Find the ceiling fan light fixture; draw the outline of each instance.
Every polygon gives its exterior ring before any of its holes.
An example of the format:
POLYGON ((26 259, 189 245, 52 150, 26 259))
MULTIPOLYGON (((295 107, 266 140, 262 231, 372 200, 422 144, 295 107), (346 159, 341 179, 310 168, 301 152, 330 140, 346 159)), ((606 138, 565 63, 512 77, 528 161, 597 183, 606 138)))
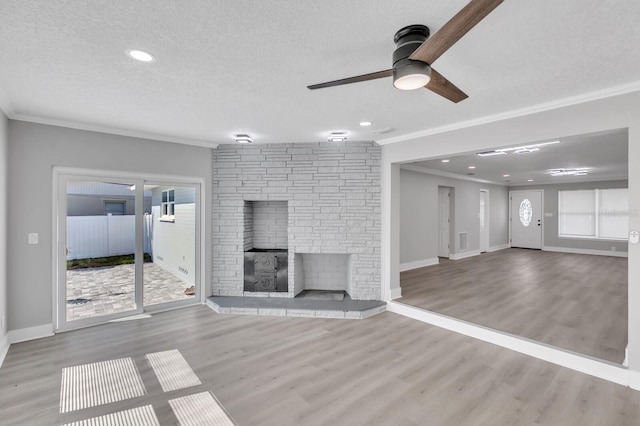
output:
POLYGON ((347 137, 348 136, 344 133, 340 132, 334 132, 329 135, 328 140, 330 142, 342 142, 346 141, 347 137))
POLYGON ((248 144, 253 143, 253 140, 249 135, 245 134, 237 134, 232 138, 236 141, 235 142, 243 144, 248 144))
POLYGON ((398 64, 393 71, 393 83, 396 88, 402 90, 413 90, 422 88, 428 84, 431 79, 431 69, 429 65, 423 62, 410 60, 406 60, 406 64, 398 64))

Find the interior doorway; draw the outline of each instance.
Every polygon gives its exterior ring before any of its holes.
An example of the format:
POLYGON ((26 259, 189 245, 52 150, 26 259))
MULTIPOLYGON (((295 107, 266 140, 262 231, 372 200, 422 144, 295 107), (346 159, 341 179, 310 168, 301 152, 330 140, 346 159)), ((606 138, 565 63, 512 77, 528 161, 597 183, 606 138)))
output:
POLYGON ((62 331, 101 323, 146 312, 163 310, 193 304, 201 300, 200 255, 201 251, 200 202, 200 184, 121 177, 74 173, 58 173, 54 172, 57 197, 55 210, 56 242, 54 249, 56 294, 54 306, 56 330, 62 331))
POLYGON ((481 189, 480 192, 479 220, 480 246, 480 253, 489 251, 490 239, 490 201, 489 190, 485 189, 481 189))
POLYGON ((450 258, 450 253, 451 211, 451 188, 447 187, 438 187, 438 257, 450 258))

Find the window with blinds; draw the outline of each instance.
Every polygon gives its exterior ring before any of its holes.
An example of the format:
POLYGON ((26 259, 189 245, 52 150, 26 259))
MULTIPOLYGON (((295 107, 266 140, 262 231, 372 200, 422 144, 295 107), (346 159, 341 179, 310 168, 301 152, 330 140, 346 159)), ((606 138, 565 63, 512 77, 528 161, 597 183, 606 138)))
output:
POLYGON ((628 188, 617 188, 615 189, 601 189, 579 190, 558 191, 558 221, 559 237, 626 240, 628 233, 628 188))

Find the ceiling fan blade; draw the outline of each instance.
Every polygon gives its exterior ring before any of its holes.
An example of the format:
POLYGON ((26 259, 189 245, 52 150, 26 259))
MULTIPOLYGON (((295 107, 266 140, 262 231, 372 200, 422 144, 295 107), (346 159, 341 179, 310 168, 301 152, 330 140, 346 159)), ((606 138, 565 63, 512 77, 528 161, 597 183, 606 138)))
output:
POLYGON ((393 76, 393 68, 388 70, 382 71, 366 74, 348 78, 318 84, 307 86, 311 90, 330 87, 348 84, 366 81, 387 77, 393 76))
POLYGON ((472 0, 452 18, 438 31, 415 50, 409 57, 409 59, 425 62, 431 64, 500 4, 504 0, 472 0))
POLYGON ((432 68, 431 69, 431 80, 423 87, 455 103, 457 103, 469 97, 457 87, 432 68))

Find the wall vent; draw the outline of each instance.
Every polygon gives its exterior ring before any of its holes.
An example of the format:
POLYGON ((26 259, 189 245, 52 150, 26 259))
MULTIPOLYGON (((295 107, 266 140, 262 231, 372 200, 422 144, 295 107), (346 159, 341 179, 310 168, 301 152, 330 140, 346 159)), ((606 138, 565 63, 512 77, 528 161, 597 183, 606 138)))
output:
POLYGON ((466 232, 461 232, 457 235, 459 235, 459 250, 462 251, 466 251, 468 248, 468 233, 466 232))

